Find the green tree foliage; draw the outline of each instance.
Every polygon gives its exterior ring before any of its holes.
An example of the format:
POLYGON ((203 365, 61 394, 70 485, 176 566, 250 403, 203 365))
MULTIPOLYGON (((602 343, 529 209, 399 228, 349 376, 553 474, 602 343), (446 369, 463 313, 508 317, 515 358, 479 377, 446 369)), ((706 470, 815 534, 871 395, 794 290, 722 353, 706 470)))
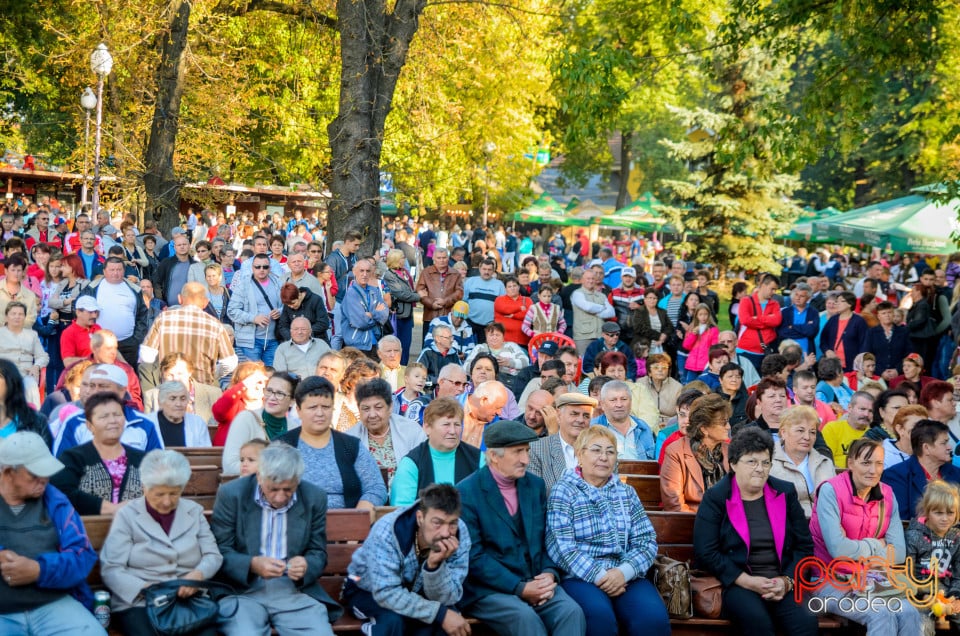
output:
POLYGON ((800 183, 796 176, 781 172, 781 166, 788 164, 791 130, 770 108, 785 97, 788 85, 785 61, 767 58, 750 49, 734 50, 721 46, 705 58, 704 74, 712 86, 705 106, 691 109, 675 108, 674 113, 688 133, 684 140, 663 140, 663 144, 674 158, 687 166, 689 173, 685 180, 667 179, 662 182, 676 204, 664 210, 678 229, 691 235, 690 240, 676 247, 689 252, 699 261, 716 264, 722 277, 729 270, 776 271, 776 259, 784 253, 773 237, 785 232, 799 215, 800 209, 791 198, 800 183))

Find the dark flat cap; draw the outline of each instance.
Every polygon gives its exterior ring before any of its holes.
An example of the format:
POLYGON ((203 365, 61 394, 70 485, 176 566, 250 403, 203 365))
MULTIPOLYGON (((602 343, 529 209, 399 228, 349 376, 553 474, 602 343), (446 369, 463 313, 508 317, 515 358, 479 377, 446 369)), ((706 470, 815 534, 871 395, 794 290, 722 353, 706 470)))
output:
POLYGON ((505 448, 530 443, 538 439, 538 435, 526 425, 513 420, 502 420, 489 425, 485 428, 483 437, 486 448, 505 448))
POLYGON ((608 321, 603 323, 602 328, 602 332, 610 334, 616 333, 620 333, 621 329, 618 323, 608 321))

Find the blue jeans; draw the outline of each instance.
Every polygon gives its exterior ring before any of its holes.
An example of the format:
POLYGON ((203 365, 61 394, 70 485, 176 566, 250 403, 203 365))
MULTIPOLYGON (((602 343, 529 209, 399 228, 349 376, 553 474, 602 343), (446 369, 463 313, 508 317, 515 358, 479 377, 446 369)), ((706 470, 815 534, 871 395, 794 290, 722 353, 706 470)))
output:
POLYGON ((265 366, 273 366, 275 352, 278 346, 278 342, 274 339, 267 340, 261 339, 255 339, 253 347, 246 347, 236 346, 236 352, 240 361, 261 361, 265 366))
POLYGON ((26 612, 6 614, 0 614, 0 632, 6 636, 44 636, 56 634, 106 635, 105 631, 92 613, 67 594, 61 599, 26 612))
POLYGON ((661 596, 651 582, 642 578, 631 581, 627 586, 625 593, 618 597, 610 597, 594 584, 579 579, 571 578, 562 582, 562 588, 582 607, 586 620, 586 636, 608 636, 623 633, 633 635, 668 636, 671 632, 670 620, 661 596))
POLYGON ((401 357, 400 364, 406 366, 409 361, 412 336, 412 332, 414 324, 414 319, 412 315, 408 318, 397 318, 397 333, 394 335, 400 340, 401 346, 401 357))

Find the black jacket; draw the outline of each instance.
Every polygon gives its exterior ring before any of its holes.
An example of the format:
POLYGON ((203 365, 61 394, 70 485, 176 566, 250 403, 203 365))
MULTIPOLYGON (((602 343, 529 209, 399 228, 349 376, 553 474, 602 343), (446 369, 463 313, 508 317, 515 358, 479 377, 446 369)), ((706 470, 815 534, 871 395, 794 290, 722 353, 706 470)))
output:
POLYGON ((888 369, 896 369, 898 374, 902 374, 902 362, 908 354, 913 352, 914 348, 910 339, 909 329, 901 324, 893 327, 891 338, 887 340, 883 327, 878 325, 868 330, 864 344, 864 351, 873 353, 876 358, 876 368, 878 374, 888 369))
POLYGON ((310 321, 312 328, 312 337, 328 341, 327 330, 329 326, 329 316, 323 298, 302 286, 299 291, 306 293, 298 309, 294 310, 284 304, 276 326, 276 336, 279 343, 290 340, 290 326, 293 320, 298 317, 305 317, 310 321))
MULTIPOLYGON (((136 305, 135 314, 134 332, 131 337, 136 343, 142 343, 150 326, 150 322, 148 319, 148 310, 143 298, 142 294, 129 283, 124 280, 124 284, 128 287, 135 298, 136 305)), ((99 285, 104 279, 100 279, 99 281, 89 284, 80 292, 79 296, 90 296, 96 299, 99 285)))
MULTIPOLYGON (((174 255, 161 260, 154 273, 152 280, 154 284, 154 296, 165 301, 167 300, 166 294, 169 287, 170 278, 173 268, 178 262, 176 255, 174 255)), ((194 262, 189 259, 187 260, 188 266, 194 262)))

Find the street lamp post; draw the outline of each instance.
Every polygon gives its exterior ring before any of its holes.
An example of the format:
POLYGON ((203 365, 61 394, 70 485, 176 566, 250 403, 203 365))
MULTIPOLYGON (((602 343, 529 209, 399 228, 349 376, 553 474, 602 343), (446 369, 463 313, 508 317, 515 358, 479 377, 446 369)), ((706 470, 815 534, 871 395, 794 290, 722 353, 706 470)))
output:
POLYGON ((92 71, 97 75, 96 116, 94 162, 94 174, 92 192, 92 215, 95 220, 99 209, 100 164, 102 123, 102 101, 104 81, 112 69, 113 59, 105 44, 100 43, 92 53, 90 59, 92 71))
POLYGON ((85 128, 84 145, 83 168, 83 178, 81 194, 81 208, 87 204, 88 176, 88 153, 90 129, 90 113, 98 105, 99 101, 90 87, 86 87, 81 96, 80 103, 85 112, 85 128))
POLYGON ((484 161, 485 181, 484 198, 482 224, 485 229, 488 224, 489 200, 489 188, 490 180, 489 161, 491 157, 496 150, 496 144, 492 142, 486 142, 483 147, 484 161))

